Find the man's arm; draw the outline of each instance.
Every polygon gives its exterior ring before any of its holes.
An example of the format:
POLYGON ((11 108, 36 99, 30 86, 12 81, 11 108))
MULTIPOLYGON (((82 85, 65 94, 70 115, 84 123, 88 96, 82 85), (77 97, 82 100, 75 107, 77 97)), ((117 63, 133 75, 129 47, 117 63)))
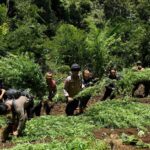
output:
POLYGON ((19 135, 21 133, 25 126, 25 124, 27 117, 25 110, 25 106, 26 108, 28 104, 27 103, 29 102, 27 97, 23 96, 22 96, 17 99, 18 100, 13 101, 14 111, 12 110, 13 115, 14 113, 15 119, 15 123, 17 120, 18 127, 17 125, 17 130, 12 133, 15 135, 19 135))
POLYGON ((57 92, 57 89, 56 82, 54 82, 54 86, 55 84, 53 91, 53 96, 55 96, 57 92))
POLYGON ((69 82, 66 78, 64 85, 64 95, 65 97, 69 97, 68 89, 69 87, 69 82))
POLYGON ((5 94, 6 90, 5 89, 1 89, 0 99, 2 102, 3 95, 5 94))
POLYGON ((69 88, 69 82, 66 78, 64 86, 64 95, 66 98, 67 102, 69 102, 73 100, 73 98, 69 96, 68 90, 69 88))
POLYGON ((22 110, 18 111, 16 115, 17 115, 19 123, 18 121, 18 123, 17 130, 12 132, 14 133, 13 134, 17 136, 18 135, 21 133, 25 126, 26 119, 27 117, 25 113, 24 114, 24 110, 22 107, 22 110))

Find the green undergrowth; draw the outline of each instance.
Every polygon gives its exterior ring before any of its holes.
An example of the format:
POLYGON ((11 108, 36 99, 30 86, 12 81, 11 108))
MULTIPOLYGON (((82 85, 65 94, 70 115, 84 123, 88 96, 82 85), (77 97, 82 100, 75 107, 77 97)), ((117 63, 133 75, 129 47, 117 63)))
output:
POLYGON ((96 104, 89 108, 85 114, 86 117, 96 125, 101 127, 112 128, 127 128, 131 127, 138 128, 145 128, 150 127, 150 105, 143 104, 130 101, 126 100, 115 100, 109 101, 110 100, 102 102, 96 104))
POLYGON ((121 138, 124 144, 133 145, 137 147, 138 148, 150 148, 150 144, 146 143, 145 143, 140 139, 134 135, 130 135, 130 136, 124 133, 121 135, 121 138))
POLYGON ((53 102, 65 102, 65 97, 63 91, 64 86, 64 82, 60 83, 57 87, 57 92, 54 98, 53 97, 53 102))
POLYGON ((100 127, 111 128, 130 128, 130 127, 142 129, 143 131, 147 131, 150 126, 150 105, 134 102, 129 98, 122 100, 110 100, 99 102, 94 105, 90 106, 84 114, 79 116, 75 116, 67 117, 62 115, 60 116, 46 116, 36 117, 27 122, 26 125, 23 136, 17 138, 13 137, 12 142, 16 144, 16 146, 12 148, 15 150, 25 149, 50 149, 59 150, 57 149, 64 150, 102 150, 109 149, 109 146, 105 144, 105 142, 98 140, 96 140, 93 134, 93 130, 100 127))
POLYGON ((150 81, 150 69, 146 69, 143 71, 134 71, 130 69, 124 69, 121 73, 120 71, 120 75, 121 77, 119 81, 110 79, 107 77, 102 78, 100 81, 93 86, 89 87, 84 89, 75 96, 75 98, 80 98, 84 97, 88 95, 94 96, 98 94, 103 92, 103 89, 111 83, 112 85, 112 83, 117 86, 116 87, 114 91, 114 93, 124 96, 130 96, 132 95, 132 91, 134 87, 135 84, 144 81, 150 81))
POLYGON ((4 116, 0 116, 0 128, 1 128, 5 126, 7 121, 5 117, 4 116))
MULTIPOLYGON (((91 96, 95 96, 99 94, 102 94, 105 87, 111 83, 115 84, 116 86, 115 90, 113 92, 117 94, 118 95, 126 96, 130 96, 132 95, 132 91, 134 87, 135 84, 139 82, 146 81, 150 81, 150 69, 146 69, 143 71, 134 71, 130 69, 125 69, 120 73, 121 75, 121 80, 115 81, 117 80, 112 80, 106 77, 103 78, 93 86, 92 86, 85 88, 74 97, 76 99, 82 99, 82 97, 85 97, 89 95, 91 96)), ((53 101, 57 102, 59 101, 64 102, 65 100, 65 98, 63 92, 63 87, 64 83, 62 83, 58 85, 58 91, 56 95, 53 100, 53 101)))
POLYGON ((58 139, 65 140, 72 138, 71 139, 79 137, 84 138, 92 136, 91 131, 94 127, 94 125, 89 124, 87 120, 86 121, 86 116, 85 118, 81 117, 76 117, 56 116, 40 116, 42 117, 34 118, 27 122, 25 130, 25 136, 24 136, 13 140, 16 142, 21 143, 34 141, 47 139, 54 140, 58 139))
POLYGON ((82 99, 82 97, 85 97, 89 95, 91 96, 95 96, 102 92, 103 89, 107 82, 108 81, 104 78, 102 79, 93 86, 92 86, 85 88, 75 96, 75 98, 79 99, 77 98, 82 99))
POLYGON ((94 150, 92 149, 97 150, 108 150, 109 148, 106 144, 105 142, 99 140, 91 139, 91 138, 87 140, 85 139, 79 138, 75 138, 70 140, 62 142, 57 141, 53 141, 49 143, 45 143, 31 144, 27 143, 29 144, 19 144, 15 147, 11 149, 14 150, 38 150, 36 149, 43 150, 94 150))
POLYGON ((28 55, 16 55, 10 54, 6 57, 1 57, 0 60, 0 70, 1 74, 0 75, 0 79, 2 79, 5 84, 6 88, 10 88, 8 87, 19 89, 30 89, 33 94, 40 97, 44 94, 45 94, 46 88, 46 83, 41 71, 39 65, 34 63, 34 59, 33 61, 28 55))
POLYGON ((123 70, 123 72, 121 73, 123 77, 122 79, 117 82, 117 88, 119 93, 124 95, 128 95, 131 96, 132 92, 132 90, 135 84, 143 81, 146 82, 144 81, 149 81, 150 83, 150 69, 148 68, 143 71, 134 71, 129 69, 123 70))
MULTIPOLYGON (((93 86, 92 86, 85 88, 74 97, 76 99, 82 99, 82 97, 85 97, 91 95, 89 96, 94 96, 101 92, 103 88, 106 83, 106 79, 102 79, 102 80, 98 82, 93 86)), ((53 99, 54 102, 65 102, 65 99, 63 91, 64 85, 63 81, 62 83, 57 86, 57 93, 53 99)))
POLYGON ((105 150, 109 148, 107 144, 105 142, 98 140, 95 139, 92 133, 92 132, 95 127, 95 126, 91 124, 87 121, 86 117, 80 116, 69 117, 63 116, 40 116, 42 117, 35 118, 27 122, 25 131, 23 137, 15 138, 13 138, 12 142, 16 144, 18 144, 12 149, 15 150, 26 149, 24 150, 33 149, 38 149, 43 150, 47 149, 62 150, 92 150, 94 147, 94 150, 105 150))

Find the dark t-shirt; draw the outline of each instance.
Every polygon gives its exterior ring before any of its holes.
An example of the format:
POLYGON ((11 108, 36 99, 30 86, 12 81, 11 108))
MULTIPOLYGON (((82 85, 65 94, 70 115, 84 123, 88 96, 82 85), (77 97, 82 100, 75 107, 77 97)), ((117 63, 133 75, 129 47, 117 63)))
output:
POLYGON ((0 89, 4 88, 3 87, 3 83, 1 79, 0 81, 0 89))
POLYGON ((85 87, 86 87, 90 86, 93 79, 94 78, 91 78, 87 79, 82 79, 82 82, 85 87))

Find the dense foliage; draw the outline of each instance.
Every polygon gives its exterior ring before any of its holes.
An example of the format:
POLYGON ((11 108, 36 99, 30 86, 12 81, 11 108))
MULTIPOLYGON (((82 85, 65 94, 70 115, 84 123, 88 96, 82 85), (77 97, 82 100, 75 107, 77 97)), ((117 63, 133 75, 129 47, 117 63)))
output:
POLYGON ((105 78, 99 81, 100 82, 95 83, 95 85, 84 88, 83 89, 83 90, 78 93, 74 98, 76 99, 80 98, 78 99, 82 99, 82 97, 85 97, 89 95, 90 96, 95 96, 102 92, 103 92, 103 90, 107 82, 105 81, 107 81, 105 78))
POLYGON ((118 86, 117 89, 120 94, 125 95, 131 96, 132 95, 132 91, 134 87, 137 83, 148 82, 150 81, 150 69, 148 69, 150 68, 146 69, 143 71, 137 71, 139 72, 129 69, 124 69, 122 72, 122 79, 118 81, 117 86, 118 86))
MULTIPOLYGON (((63 139, 79 137, 83 137, 90 136, 91 134, 91 132, 90 132, 94 126, 84 122, 86 122, 86 119, 82 119, 81 122, 79 117, 75 117, 55 116, 41 116, 43 117, 32 119, 31 121, 27 122, 27 126, 25 130, 25 135, 22 139, 21 137, 21 142, 37 140, 47 138, 54 139, 52 140, 61 138, 63 141, 63 139)), ((18 141, 19 141, 19 139, 15 139, 18 141)))
POLYGON ((40 67, 31 60, 26 56, 21 56, 17 57, 16 55, 9 55, 8 57, 4 57, 0 59, 0 73, 1 71, 0 78, 3 79, 4 84, 5 82, 5 86, 6 90, 7 88, 26 89, 30 89, 35 95, 40 96, 44 95, 45 91, 46 84, 44 79, 40 70, 40 67))
POLYGON ((109 147, 105 144, 106 143, 99 140, 95 140, 91 132, 94 127, 94 125, 89 124, 86 119, 82 119, 79 117, 52 116, 41 116, 43 117, 33 119, 27 122, 27 125, 25 131, 25 136, 20 138, 14 139, 12 140, 16 143, 20 143, 13 149, 26 148, 24 149, 33 148, 38 148, 36 147, 43 149, 48 145, 48 149, 54 149, 71 150, 72 148, 76 150, 80 149, 82 150, 89 149, 89 150, 93 148, 93 146, 95 150, 105 150, 109 147), (44 144, 39 144, 33 145, 31 144, 27 146, 26 144, 22 145, 21 143, 26 143, 31 142, 33 141, 41 142, 44 144))
POLYGON ((45 150, 45 149, 49 150, 53 149, 54 150, 73 150, 71 149, 78 150, 90 150, 94 148, 94 150, 107 150, 108 148, 109 147, 105 144, 106 143, 99 140, 91 139, 90 139, 87 141, 83 139, 79 138, 74 138, 76 139, 71 139, 70 141, 64 142, 54 141, 50 143, 44 144, 40 143, 40 144, 33 145, 35 144, 19 144, 15 147, 11 149, 13 150, 17 150, 24 149, 24 150, 35 149, 45 150))
POLYGON ((149 115, 150 116, 149 112, 150 106, 148 105, 137 103, 136 103, 129 101, 119 101, 115 100, 117 101, 108 101, 97 104, 94 106, 88 109, 88 110, 85 115, 95 124, 102 127, 113 128, 127 128, 131 127, 140 128, 149 127, 150 121, 149 115))
POLYGON ((146 132, 149 127, 150 122, 149 113, 149 106, 144 104, 136 103, 126 100, 127 101, 121 100, 118 101, 115 100, 111 101, 98 103, 87 110, 86 114, 82 116, 71 117, 61 116, 42 116, 38 118, 35 118, 27 122, 25 132, 23 137, 13 138, 13 142, 18 145, 13 149, 27 148, 25 149, 31 148, 35 148, 39 146, 42 150, 46 146, 54 148, 57 150, 59 146, 62 146, 62 149, 70 149, 72 148, 84 150, 93 148, 97 150, 104 150, 109 148, 105 143, 95 139, 92 132, 96 128, 105 127, 113 129, 116 128, 125 128, 134 127, 141 131, 146 132), (27 147, 26 143, 31 143, 27 147))
MULTIPOLYGON (((72 63, 79 63, 82 69, 89 68, 93 72, 95 76, 101 79, 95 86, 87 88, 80 92, 75 98, 80 98, 89 95, 93 96, 100 93, 110 81, 102 77, 112 65, 118 68, 120 72, 123 68, 122 79, 116 85, 117 92, 122 95, 126 95, 130 96, 134 84, 142 80, 150 80, 150 70, 146 69, 142 72, 134 72, 125 68, 130 68, 137 60, 141 60, 145 68, 150 66, 150 44, 149 40, 150 34, 150 5, 149 0, 71 0, 12 0, 11 4, 6 4, 6 0, 1 0, 0 5, 0 78, 4 83, 5 87, 24 88, 30 89, 35 95, 41 97, 46 95, 46 87, 44 77, 45 72, 49 70, 53 70, 57 85, 58 91, 53 100, 56 102, 61 101, 65 101, 63 91, 64 80, 69 73, 72 63)), ((87 110, 85 115, 78 117, 52 116, 35 118, 27 122, 25 136, 12 140, 19 144, 13 149, 56 149, 69 150, 73 149, 78 150, 92 150, 90 149, 101 150, 108 149, 107 145, 99 140, 95 140, 90 132, 96 127, 108 127, 112 128, 133 127, 146 129, 150 124, 150 119, 149 106, 129 101, 116 101, 114 100, 97 104, 87 110), (28 143, 35 142, 35 144, 28 143)), ((0 126, 4 126, 4 118, 0 119, 0 126)))
POLYGON ((88 66, 97 74, 102 75, 106 67, 108 67, 113 64, 121 68, 130 66, 140 58, 145 66, 149 66, 149 60, 150 56, 149 47, 150 49, 149 40, 149 14, 150 12, 148 0, 144 1, 140 0, 136 1, 126 0, 128 1, 119 0, 115 1, 107 0, 97 1, 99 0, 83 0, 73 1, 66 0, 46 1, 42 2, 38 0, 17 0, 11 9, 14 10, 12 15, 8 15, 9 8, 8 8, 3 4, 0 5, 0 32, 4 33, 0 37, 1 44, 0 45, 0 55, 6 55, 8 51, 10 53, 20 54, 28 52, 31 58, 34 58, 40 65, 43 71, 45 71, 50 62, 58 64, 66 64, 70 66, 73 62, 80 63, 82 67, 88 66), (129 61, 125 61, 127 57, 129 61))
MULTIPOLYGON (((133 135, 129 136, 123 133, 121 136, 121 138, 123 142, 123 143, 131 145, 134 145, 138 148, 150 148, 150 144, 146 143, 144 143, 144 142, 133 135)), ((141 132, 145 133, 143 131, 139 131, 139 133, 141 132)))
POLYGON ((6 118, 4 116, 0 116, 0 128, 4 127, 6 124, 6 118))

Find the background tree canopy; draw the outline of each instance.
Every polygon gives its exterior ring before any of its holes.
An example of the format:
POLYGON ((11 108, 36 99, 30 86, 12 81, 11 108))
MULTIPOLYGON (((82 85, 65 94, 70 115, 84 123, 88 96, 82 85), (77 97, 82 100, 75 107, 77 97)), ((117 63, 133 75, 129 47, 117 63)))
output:
POLYGON ((22 58, 25 54, 34 63, 40 65, 40 71, 43 73, 51 68, 57 70, 57 66, 66 65, 70 66, 72 63, 77 62, 83 67, 89 67, 96 74, 102 76, 106 68, 114 65, 120 68, 129 67, 138 60, 141 60, 145 67, 150 67, 150 43, 149 39, 150 35, 150 4, 148 0, 125 0, 69 0, 8 0, 6 1, 0 1, 0 55, 2 60, 9 59, 7 56, 11 54, 16 55, 22 58))

